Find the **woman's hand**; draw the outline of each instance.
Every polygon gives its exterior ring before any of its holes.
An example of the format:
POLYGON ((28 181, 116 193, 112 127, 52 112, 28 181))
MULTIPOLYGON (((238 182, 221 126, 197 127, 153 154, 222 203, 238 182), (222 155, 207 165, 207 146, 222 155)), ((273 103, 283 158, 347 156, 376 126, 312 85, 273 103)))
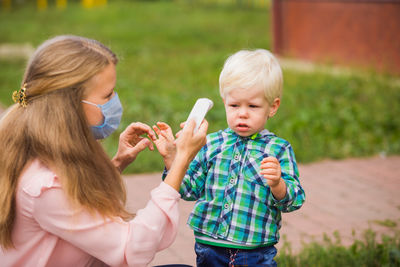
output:
POLYGON ((166 183, 173 187, 173 188, 179 192, 179 189, 183 178, 187 170, 189 164, 193 159, 199 150, 205 145, 206 141, 206 137, 208 126, 208 122, 204 119, 197 131, 193 132, 195 125, 195 121, 191 120, 186 128, 180 131, 179 136, 175 141, 177 151, 168 174, 164 181, 166 183))
POLYGON ((174 159, 176 154, 176 149, 175 140, 171 127, 167 124, 163 122, 157 122, 156 126, 153 126, 153 130, 154 130, 158 137, 154 140, 154 144, 155 144, 160 154, 163 158, 166 169, 169 170, 174 159))
POLYGON ((156 138, 155 134, 151 128, 151 127, 143 123, 137 122, 130 124, 121 134, 119 140, 118 150, 112 161, 117 168, 122 172, 126 167, 136 159, 137 155, 147 147, 151 150, 155 150, 154 149, 152 142, 147 138, 142 135, 147 135, 153 142, 156 138))
POLYGON ((208 122, 204 119, 199 128, 196 132, 193 132, 195 125, 195 120, 190 120, 192 121, 180 124, 183 129, 176 134, 177 138, 175 141, 177 148, 177 154, 182 154, 188 156, 188 163, 190 163, 200 149, 204 146, 206 142, 206 138, 208 127, 208 122), (184 127, 186 123, 189 123, 185 129, 184 127))

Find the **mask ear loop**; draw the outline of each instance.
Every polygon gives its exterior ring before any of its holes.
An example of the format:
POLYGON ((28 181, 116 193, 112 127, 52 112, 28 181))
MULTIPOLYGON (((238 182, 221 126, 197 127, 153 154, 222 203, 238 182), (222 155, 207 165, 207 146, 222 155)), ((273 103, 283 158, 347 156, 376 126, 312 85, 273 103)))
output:
POLYGON ((81 102, 92 105, 98 107, 100 106, 96 104, 85 100, 81 100, 81 102))

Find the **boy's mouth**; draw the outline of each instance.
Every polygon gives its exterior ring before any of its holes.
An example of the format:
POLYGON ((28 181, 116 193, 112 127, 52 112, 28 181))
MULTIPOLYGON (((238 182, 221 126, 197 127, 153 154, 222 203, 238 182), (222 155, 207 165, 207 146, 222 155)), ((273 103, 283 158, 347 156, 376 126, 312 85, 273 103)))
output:
POLYGON ((248 125, 243 123, 238 123, 240 124, 236 124, 238 125, 236 126, 239 131, 245 131, 249 129, 249 126, 248 125))

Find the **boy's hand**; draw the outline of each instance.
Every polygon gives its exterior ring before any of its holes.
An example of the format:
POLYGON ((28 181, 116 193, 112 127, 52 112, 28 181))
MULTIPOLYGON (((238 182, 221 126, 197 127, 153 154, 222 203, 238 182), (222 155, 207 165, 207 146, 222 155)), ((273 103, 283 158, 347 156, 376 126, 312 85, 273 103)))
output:
POLYGON ((161 156, 163 157, 166 168, 169 169, 175 157, 176 151, 175 139, 171 128, 169 125, 163 122, 157 122, 157 124, 152 127, 158 137, 154 140, 153 141, 157 148, 161 156))
POLYGON ((281 178, 281 168, 278 159, 274 157, 269 156, 271 157, 264 158, 261 163, 261 175, 263 175, 267 180, 268 185, 272 188, 272 187, 276 187, 280 182, 281 178))

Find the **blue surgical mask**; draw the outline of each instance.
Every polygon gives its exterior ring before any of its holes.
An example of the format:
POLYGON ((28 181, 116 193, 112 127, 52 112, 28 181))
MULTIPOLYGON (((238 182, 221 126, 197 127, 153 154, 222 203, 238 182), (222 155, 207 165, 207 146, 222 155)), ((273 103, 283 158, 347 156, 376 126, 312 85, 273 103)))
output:
POLYGON ((123 109, 117 93, 109 100, 109 101, 102 105, 89 102, 90 101, 82 100, 82 102, 99 107, 104 117, 103 124, 95 126, 91 126, 91 129, 96 139, 103 139, 107 137, 113 133, 118 127, 120 123, 123 109))

